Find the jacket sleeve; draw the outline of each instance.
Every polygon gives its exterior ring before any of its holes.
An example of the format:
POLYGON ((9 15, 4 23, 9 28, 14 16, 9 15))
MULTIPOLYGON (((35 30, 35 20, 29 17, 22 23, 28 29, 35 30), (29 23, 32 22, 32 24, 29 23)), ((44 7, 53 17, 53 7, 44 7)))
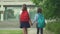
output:
POLYGON ((38 16, 37 14, 36 14, 33 20, 33 23, 37 22, 38 16))

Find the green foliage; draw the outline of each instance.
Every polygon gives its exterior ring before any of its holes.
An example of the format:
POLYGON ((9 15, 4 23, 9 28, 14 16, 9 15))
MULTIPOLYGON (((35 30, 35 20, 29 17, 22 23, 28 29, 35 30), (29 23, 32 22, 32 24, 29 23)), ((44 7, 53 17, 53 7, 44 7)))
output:
POLYGON ((55 16, 55 17, 59 17, 60 18, 59 14, 60 16, 60 10, 58 9, 60 9, 58 5, 60 5, 60 0, 48 0, 46 1, 45 2, 43 5, 44 12, 45 14, 46 19, 47 18, 51 17, 51 18, 55 16), (47 14, 47 17, 46 16, 47 14))
POLYGON ((34 17, 37 12, 35 9, 31 9, 29 12, 30 18, 33 19, 34 19, 34 17))
POLYGON ((44 1, 42 0, 30 0, 34 3, 35 3, 36 6, 40 6, 40 2, 44 1))
POLYGON ((12 9, 8 9, 7 11, 8 13, 8 17, 11 18, 14 16, 14 11, 12 9))
POLYGON ((46 29, 55 33, 56 34, 60 34, 60 22, 50 22, 52 23, 47 23, 46 28, 46 29))
POLYGON ((6 19, 10 18, 14 18, 14 11, 11 9, 7 9, 4 14, 4 18, 6 19))
POLYGON ((46 19, 47 17, 47 19, 50 18, 54 18, 52 17, 56 18, 56 17, 60 18, 60 0, 32 0, 32 2, 39 6, 43 8, 43 13, 46 19), (41 2, 42 4, 43 5, 40 4, 41 2))

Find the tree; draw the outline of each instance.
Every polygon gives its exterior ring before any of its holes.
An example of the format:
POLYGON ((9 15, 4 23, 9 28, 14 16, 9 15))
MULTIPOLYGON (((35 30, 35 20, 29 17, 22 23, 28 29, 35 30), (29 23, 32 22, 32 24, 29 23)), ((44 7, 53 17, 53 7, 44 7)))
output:
POLYGON ((45 18, 49 19, 47 18, 54 18, 52 17, 56 18, 56 17, 60 18, 60 0, 33 0, 31 1, 37 5, 41 6, 43 9, 43 13, 45 17, 45 18), (41 4, 42 2, 42 6, 41 4))
POLYGON ((44 0, 30 0, 34 3, 35 3, 36 6, 40 6, 40 3, 44 0))
POLYGON ((4 14, 4 19, 14 18, 14 11, 11 9, 7 9, 4 14))
POLYGON ((8 16, 9 18, 13 18, 14 16, 14 11, 11 9, 6 10, 8 11, 8 16))
MULTIPOLYGON (((60 9, 60 6, 59 6, 60 5, 60 0, 47 0, 47 1, 46 0, 43 7, 44 7, 44 9, 48 10, 48 14, 45 14, 48 15, 49 17, 46 18, 52 17, 51 18, 55 16, 55 19, 56 17, 60 18, 59 14, 60 15, 60 10, 59 9, 60 9), (44 6, 45 6, 45 7, 44 6)), ((45 11, 46 12, 46 11, 45 11)))

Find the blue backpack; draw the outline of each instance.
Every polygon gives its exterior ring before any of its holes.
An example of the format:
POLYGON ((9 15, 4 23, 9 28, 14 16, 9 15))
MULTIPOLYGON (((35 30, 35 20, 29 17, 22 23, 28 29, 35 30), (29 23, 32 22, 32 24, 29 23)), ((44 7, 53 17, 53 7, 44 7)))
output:
POLYGON ((38 21, 37 25, 38 23, 37 27, 39 28, 43 28, 45 25, 45 20, 43 15, 42 14, 38 14, 38 18, 37 23, 38 21))

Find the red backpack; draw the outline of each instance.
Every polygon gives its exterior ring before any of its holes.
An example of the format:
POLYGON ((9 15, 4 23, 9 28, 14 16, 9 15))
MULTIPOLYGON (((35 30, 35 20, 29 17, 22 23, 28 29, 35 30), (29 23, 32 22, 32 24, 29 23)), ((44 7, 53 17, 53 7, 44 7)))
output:
POLYGON ((20 16, 20 21, 29 21, 30 18, 29 17, 28 11, 23 11, 21 15, 20 16))

